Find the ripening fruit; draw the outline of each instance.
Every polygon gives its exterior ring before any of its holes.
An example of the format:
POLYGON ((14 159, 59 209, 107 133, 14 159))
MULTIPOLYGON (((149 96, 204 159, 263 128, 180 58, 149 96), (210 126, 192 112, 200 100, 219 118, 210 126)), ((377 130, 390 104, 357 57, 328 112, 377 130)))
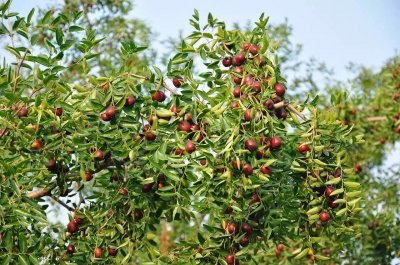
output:
POLYGON ((70 255, 72 255, 75 251, 75 246, 71 244, 70 243, 67 247, 66 253, 70 255))
POLYGON ((113 119, 115 116, 116 112, 116 108, 113 104, 112 106, 110 106, 106 109, 105 114, 111 119, 113 119))
POLYGON ((225 210, 225 214, 232 214, 233 212, 233 208, 230 206, 228 206, 225 210))
POLYGON ((183 82, 183 81, 182 77, 178 76, 176 77, 174 77, 172 81, 173 85, 178 88, 181 87, 181 86, 183 82))
POLYGON ((254 44, 250 46, 249 51, 253 56, 257 55, 259 50, 259 47, 256 45, 254 44))
POLYGON ((93 179, 93 176, 91 172, 90 171, 86 171, 85 174, 85 180, 88 181, 89 181, 93 179))
POLYGON ((246 235, 244 235, 239 242, 239 244, 243 247, 245 247, 249 245, 250 241, 249 237, 246 235))
POLYGON ((239 85, 238 85, 234 87, 233 92, 232 92, 234 97, 239 98, 241 95, 241 89, 239 85))
POLYGON ((153 186, 153 184, 151 183, 146 183, 148 184, 143 184, 142 187, 142 191, 146 193, 147 192, 151 191, 153 186))
POLYGON ((362 170, 362 168, 360 164, 355 164, 354 169, 355 173, 357 174, 361 172, 362 170))
POLYGON ((229 223, 227 226, 227 231, 231 234, 235 233, 236 231, 236 224, 232 223, 229 223))
POLYGON ((185 146, 185 150, 189 153, 191 153, 195 151, 196 149, 196 145, 191 141, 187 141, 189 142, 186 142, 185 146))
POLYGON ((270 175, 271 175, 271 169, 270 168, 265 166, 261 166, 260 169, 260 170, 263 174, 270 175))
POLYGON ((156 139, 156 135, 150 132, 146 132, 145 135, 146 140, 152 141, 156 139))
POLYGON ((55 173, 57 169, 57 163, 55 159, 50 159, 48 165, 46 166, 47 168, 50 172, 55 173))
POLYGON ((237 76, 234 76, 233 79, 234 83, 237 84, 241 84, 242 80, 242 78, 237 76))
POLYGON ((302 144, 298 147, 298 151, 302 153, 306 153, 306 152, 310 151, 310 149, 308 145, 306 144, 302 144))
POLYGON ((175 151, 175 155, 182 155, 184 150, 183 150, 179 148, 178 147, 175 151))
POLYGON ((281 251, 277 248, 275 248, 275 254, 276 256, 280 256, 281 255, 281 251))
POLYGON ((279 149, 281 146, 281 138, 280 140, 279 136, 273 136, 270 141, 270 145, 271 149, 279 149))
POLYGON ((334 203, 334 199, 332 198, 331 197, 328 201, 328 206, 333 209, 337 208, 339 205, 338 203, 334 203))
POLYGON ((133 216, 134 214, 134 220, 141 220, 143 217, 143 212, 140 210, 135 210, 133 216))
POLYGON ((256 141, 252 139, 249 139, 245 141, 245 145, 246 149, 250 151, 251 152, 255 151, 256 149, 257 151, 257 145, 256 141))
POLYGON ((264 103, 263 101, 263 106, 267 107, 268 109, 273 110, 274 108, 274 103, 272 99, 267 99, 264 103))
POLYGON ((109 247, 108 248, 108 252, 109 256, 116 256, 118 251, 119 250, 109 247))
POLYGON ((134 105, 136 101, 135 100, 134 96, 130 95, 128 95, 126 99, 125 104, 126 107, 130 107, 134 105))
POLYGON ((103 253, 103 252, 102 248, 98 247, 97 246, 94 250, 94 257, 97 258, 101 258, 101 257, 103 253))
POLYGON ((101 115, 101 119, 104 121, 109 121, 113 118, 111 117, 109 117, 106 113, 102 113, 101 115))
POLYGON ((78 232, 79 229, 78 224, 77 225, 74 221, 70 221, 67 225, 67 231, 72 234, 78 232))
POLYGON ((28 115, 28 109, 24 107, 20 108, 22 109, 19 109, 17 113, 18 117, 27 117, 28 115))
POLYGON ((32 126, 32 130, 37 131, 39 130, 39 128, 38 124, 33 124, 32 126))
POLYGON ((250 49, 251 45, 252 44, 245 42, 247 43, 243 43, 242 46, 243 51, 248 51, 250 49))
POLYGON ((236 109, 239 108, 239 103, 237 101, 233 101, 231 104, 232 109, 236 109))
POLYGON ((260 81, 254 81, 252 86, 254 91, 254 92, 258 93, 261 92, 262 86, 260 81))
POLYGON ((152 100, 154 101, 163 102, 166 98, 166 97, 165 93, 159 90, 155 92, 152 96, 152 100))
POLYGON ((331 186, 327 186, 325 190, 325 195, 329 197, 334 190, 335 189, 331 186))
POLYGON ((239 66, 243 64, 245 62, 246 58, 244 53, 242 52, 241 52, 237 54, 233 57, 232 64, 235 66, 239 66))
POLYGON ((253 194, 251 198, 250 204, 259 203, 261 201, 259 196, 257 194, 253 194))
POLYGON ((229 57, 224 57, 222 61, 223 66, 228 67, 230 67, 232 63, 232 59, 229 57))
POLYGON ((54 113, 55 115, 60 117, 63 113, 63 109, 59 107, 58 107, 54 109, 54 113))
POLYGON ((249 74, 247 74, 244 79, 244 84, 249 87, 252 87, 254 83, 254 79, 253 75, 249 74))
POLYGON ((278 244, 276 248, 280 251, 283 251, 284 249, 284 245, 282 244, 278 244))
POLYGON ((328 212, 324 211, 322 211, 319 216, 320 220, 323 222, 327 222, 330 218, 330 216, 328 212))
POLYGON ((384 144, 386 141, 387 140, 383 137, 381 137, 379 141, 380 141, 381 144, 384 144))
POLYGON ((248 163, 243 166, 243 171, 246 176, 250 176, 253 172, 253 170, 251 164, 248 163))
POLYGON ((184 120, 180 122, 179 126, 179 130, 181 131, 190 132, 191 130, 191 126, 190 122, 186 121, 188 120, 184 120))
POLYGON ((229 254, 229 255, 225 257, 225 260, 228 265, 234 265, 235 261, 235 255, 233 254, 229 254))
POLYGON ((38 150, 41 149, 42 145, 41 141, 39 140, 35 140, 32 144, 32 149, 38 150))
POLYGON ((242 232, 248 234, 246 235, 250 235, 252 232, 253 231, 251 225, 247 223, 243 223, 241 228, 242 232))
POLYGON ((241 166, 241 162, 239 160, 235 159, 233 159, 231 163, 231 164, 233 168, 233 169, 238 170, 239 170, 241 166))
POLYGON ((118 191, 119 194, 124 196, 128 194, 128 190, 126 188, 122 187, 119 189, 119 193, 118 191))
POLYGON ((94 153, 94 157, 99 160, 103 160, 104 158, 103 152, 99 149, 95 151, 97 152, 94 153))
POLYGON ((203 160, 200 160, 200 164, 203 166, 204 166, 208 163, 207 162, 205 159, 201 159, 203 160))
POLYGON ((77 224, 78 226, 82 224, 83 223, 83 219, 78 217, 75 217, 73 220, 73 222, 77 224))
POLYGON ((250 121, 252 117, 252 109, 246 109, 244 113, 244 118, 246 121, 250 121))
POLYGON ((285 88, 282 84, 278 83, 276 83, 274 87, 276 94, 276 95, 281 97, 282 96, 285 94, 285 88))

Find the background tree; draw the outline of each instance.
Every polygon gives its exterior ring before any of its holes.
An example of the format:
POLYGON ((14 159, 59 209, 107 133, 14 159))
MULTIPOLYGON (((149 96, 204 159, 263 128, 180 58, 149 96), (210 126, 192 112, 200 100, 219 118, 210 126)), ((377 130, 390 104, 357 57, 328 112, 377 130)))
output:
POLYGON ((369 148, 381 136, 389 146, 398 138, 398 64, 395 60, 377 74, 362 75, 353 83, 364 91, 354 99, 347 99, 345 93, 332 89, 332 108, 324 97, 287 97, 283 62, 288 65, 292 51, 285 41, 289 35, 287 25, 269 28, 264 14, 252 29, 229 28, 209 14, 207 23, 200 24, 197 10, 190 22, 195 30, 179 44, 163 70, 150 66, 154 54, 146 49, 150 30, 139 21, 124 18, 131 8, 129 1, 67 2, 61 7, 40 14, 38 22, 32 22, 33 11, 25 18, 9 11, 9 1, 1 5, 3 23, 0 33, 9 38, 6 50, 15 56, 15 62, 1 68, 1 131, 0 171, 2 176, 1 195, 0 260, 6 264, 63 263, 211 264, 268 263, 304 264, 305 260, 326 262, 358 260, 368 252, 368 261, 386 262, 398 252, 398 237, 389 231, 398 224, 398 202, 381 198, 381 189, 395 196, 399 187, 389 181, 376 181, 367 170, 383 159, 383 146, 369 148), (49 204, 47 198, 57 201, 71 213, 67 226, 50 225, 44 212, 49 204), (381 117, 380 129, 372 130, 365 121, 372 118, 370 110, 381 117), (377 206, 381 200, 393 212, 382 211, 377 206), (362 236, 366 229, 365 220, 370 223, 371 236, 362 236), (371 202, 378 210, 364 211, 371 202), (383 226, 374 219, 386 220, 383 226), (356 105, 362 112, 351 111, 356 105), (77 204, 69 199, 79 197, 77 204))

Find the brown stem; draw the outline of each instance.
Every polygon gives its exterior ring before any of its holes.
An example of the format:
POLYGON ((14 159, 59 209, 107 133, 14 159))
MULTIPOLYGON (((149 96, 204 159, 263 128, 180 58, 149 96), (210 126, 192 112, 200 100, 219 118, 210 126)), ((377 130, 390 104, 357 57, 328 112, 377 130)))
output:
MULTIPOLYGON (((173 94, 175 95, 179 95, 180 93, 174 89, 170 87, 164 82, 163 81, 162 86, 173 94)), ((146 77, 141 75, 136 74, 128 73, 128 75, 133 76, 133 77, 145 80, 149 80, 150 79, 146 77)), ((159 84, 159 82, 158 81, 154 81, 155 84, 159 84)))
POLYGON ((162 224, 162 229, 160 238, 161 246, 161 255, 166 256, 168 253, 169 245, 170 245, 168 233, 167 227, 167 223, 164 221, 162 224))
POLYGON ((275 104, 274 103, 274 108, 277 109, 284 108, 282 107, 287 107, 289 105, 289 101, 290 100, 286 99, 283 101, 279 102, 275 104))
POLYGON ((377 122, 386 121, 387 119, 387 117, 385 116, 378 116, 376 117, 367 117, 367 121, 372 122, 377 122))
POLYGON ((74 211, 74 209, 73 208, 69 206, 58 198, 53 195, 49 196, 58 203, 64 207, 68 210, 70 211, 74 211))
POLYGON ((0 139, 8 132, 8 128, 5 128, 1 130, 0 133, 0 139))
MULTIPOLYGON (((49 193, 57 186, 51 186, 53 187, 46 188, 42 188, 30 192, 26 195, 28 198, 35 199, 51 194, 49 193)), ((120 161, 114 163, 110 158, 103 163, 101 164, 95 169, 94 174, 98 172, 111 166, 115 166, 115 164, 121 164, 121 165, 125 163, 120 161)), ((75 174, 71 174, 68 174, 68 179, 69 181, 73 180, 77 180, 73 177, 75 177, 75 174)))
POLYGON ((300 117, 305 121, 307 121, 308 120, 306 116, 302 113, 297 110, 293 105, 289 104, 287 105, 289 106, 287 106, 289 110, 296 114, 296 115, 300 117))

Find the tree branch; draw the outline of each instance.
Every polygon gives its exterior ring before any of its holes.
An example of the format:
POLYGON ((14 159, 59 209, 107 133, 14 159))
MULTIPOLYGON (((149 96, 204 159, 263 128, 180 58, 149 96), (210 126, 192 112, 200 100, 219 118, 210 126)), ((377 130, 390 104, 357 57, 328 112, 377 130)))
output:
POLYGON ((70 211, 74 211, 74 208, 73 208, 69 206, 58 198, 53 195, 50 195, 51 198, 58 203, 64 207, 68 210, 70 211))
POLYGON ((387 119, 387 117, 385 116, 378 116, 376 117, 367 117, 367 121, 372 122, 377 122, 386 121, 387 119))
POLYGON ((285 107, 287 107, 289 105, 289 101, 290 100, 286 99, 283 101, 279 102, 275 104, 274 105, 274 109, 279 109, 285 107))
POLYGON ((289 106, 287 106, 290 111, 294 112, 297 116, 301 117, 304 121, 307 121, 308 120, 306 116, 302 113, 297 110, 293 105, 289 104, 287 105, 289 106))

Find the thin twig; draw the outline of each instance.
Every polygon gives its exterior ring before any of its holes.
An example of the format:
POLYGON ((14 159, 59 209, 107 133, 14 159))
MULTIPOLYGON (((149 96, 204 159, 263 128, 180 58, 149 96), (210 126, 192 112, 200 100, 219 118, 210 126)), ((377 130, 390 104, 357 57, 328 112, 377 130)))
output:
POLYGON ((297 110, 293 105, 289 104, 287 105, 289 106, 287 106, 289 110, 293 112, 300 117, 305 121, 307 121, 308 120, 306 116, 302 113, 297 110))
POLYGON ((287 107, 289 104, 289 100, 285 99, 284 101, 279 102, 275 104, 274 105, 274 109, 279 109, 285 107, 287 107))
POLYGON ((16 75, 14 81, 13 90, 13 94, 15 94, 16 90, 16 88, 19 78, 20 71, 22 66, 22 62, 23 63, 28 52, 28 50, 27 48, 23 55, 22 59, 18 61, 17 69, 16 71, 16 75))
MULTIPOLYGON (((174 89, 170 87, 164 82, 163 81, 162 86, 173 94, 176 95, 180 95, 180 93, 174 89)), ((148 80, 150 79, 146 77, 141 75, 129 73, 127 74, 133 77, 145 80, 149 81, 148 80)), ((155 84, 159 84, 159 82, 158 81, 154 81, 155 84)))
POLYGON ((41 188, 37 190, 32 191, 27 194, 27 197, 33 199, 39 198, 47 195, 51 192, 51 190, 55 188, 55 185, 54 187, 48 188, 41 188))
POLYGON ((372 122, 377 122, 386 121, 387 119, 387 117, 385 116, 378 116, 376 117, 367 117, 367 121, 372 122))
POLYGON ((74 208, 73 208, 69 206, 58 198, 53 195, 50 196, 50 197, 64 207, 68 210, 70 211, 74 211, 74 208))

